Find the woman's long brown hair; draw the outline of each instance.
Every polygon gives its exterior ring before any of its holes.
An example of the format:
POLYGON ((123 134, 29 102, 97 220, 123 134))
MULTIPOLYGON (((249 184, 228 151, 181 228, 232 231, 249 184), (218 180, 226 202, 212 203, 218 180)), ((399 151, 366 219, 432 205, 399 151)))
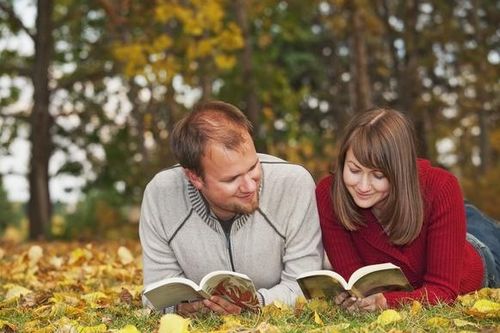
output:
POLYGON ((379 108, 369 110, 356 116, 348 125, 340 145, 336 166, 334 182, 332 188, 332 200, 339 221, 347 230, 355 230, 364 225, 360 211, 346 187, 343 180, 343 171, 347 151, 351 149, 356 159, 365 167, 380 170, 388 180, 390 185, 389 193, 383 204, 380 216, 380 222, 393 244, 400 245, 408 244, 416 238, 421 230, 423 222, 423 201, 420 189, 418 175, 414 132, 411 122, 401 113, 392 109, 379 108))

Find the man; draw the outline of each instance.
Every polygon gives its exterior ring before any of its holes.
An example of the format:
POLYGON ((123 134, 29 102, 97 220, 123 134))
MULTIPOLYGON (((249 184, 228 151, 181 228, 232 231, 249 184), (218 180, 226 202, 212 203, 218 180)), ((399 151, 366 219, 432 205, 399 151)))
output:
MULTIPOLYGON (((294 278, 300 273, 321 268, 323 251, 314 191, 315 185, 311 176, 304 168, 269 155, 257 154, 251 136, 251 124, 241 111, 232 105, 222 102, 215 101, 198 105, 195 110, 177 123, 171 135, 171 144, 173 153, 180 163, 156 175, 146 188, 141 209, 140 236, 143 251, 144 285, 169 277, 185 277, 198 283, 205 274, 217 270, 230 270, 246 274, 252 279, 258 290, 259 302, 263 305, 279 300, 292 305, 301 292, 294 278)), ((179 314, 188 315, 210 310, 222 314, 240 314, 241 308, 218 296, 213 296, 208 300, 178 304, 176 310, 179 314)))

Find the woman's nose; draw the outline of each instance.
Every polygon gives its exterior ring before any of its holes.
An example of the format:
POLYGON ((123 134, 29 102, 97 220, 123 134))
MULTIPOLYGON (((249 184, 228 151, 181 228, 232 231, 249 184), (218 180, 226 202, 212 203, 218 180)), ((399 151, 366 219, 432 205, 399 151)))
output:
POLYGON ((358 187, 360 191, 365 192, 369 191, 371 187, 371 186, 370 182, 367 176, 363 176, 360 180, 358 184, 358 187))

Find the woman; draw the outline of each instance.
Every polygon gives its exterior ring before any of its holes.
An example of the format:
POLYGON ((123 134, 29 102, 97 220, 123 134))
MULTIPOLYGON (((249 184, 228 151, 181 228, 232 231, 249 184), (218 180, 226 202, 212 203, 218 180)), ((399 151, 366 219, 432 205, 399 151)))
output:
MULTIPOLYGON (((347 127, 339 149, 336 172, 319 182, 316 192, 325 249, 334 271, 347 278, 357 269, 366 265, 390 262, 400 266, 414 288, 411 292, 396 291, 376 294, 359 300, 344 293, 336 297, 335 302, 348 310, 360 310, 373 311, 390 307, 412 300, 417 300, 430 304, 441 302, 453 302, 459 294, 467 293, 485 286, 498 287, 499 266, 488 247, 480 239, 485 226, 500 236, 498 227, 485 219, 474 218, 478 233, 470 243, 466 239, 466 218, 462 193, 456 178, 444 169, 434 167, 426 160, 417 159, 413 129, 408 120, 399 112, 388 109, 374 109, 357 115, 347 127)), ((498 242, 493 241, 492 246, 498 248, 498 242)))

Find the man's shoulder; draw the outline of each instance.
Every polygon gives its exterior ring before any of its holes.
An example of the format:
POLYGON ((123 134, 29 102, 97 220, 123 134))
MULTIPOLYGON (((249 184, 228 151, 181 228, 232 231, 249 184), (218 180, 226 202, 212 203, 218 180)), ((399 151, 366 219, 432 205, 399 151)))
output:
POLYGON ((301 165, 293 163, 287 161, 271 155, 259 154, 259 156, 263 170, 264 185, 264 189, 272 191, 276 196, 278 192, 284 192, 289 194, 290 190, 303 189, 310 188, 314 189, 315 185, 313 177, 307 169, 301 165))
POLYGON ((187 184, 183 169, 180 165, 175 165, 160 171, 152 177, 146 187, 146 191, 152 193, 157 193, 161 195, 167 194, 174 195, 178 195, 180 190, 181 191, 186 188, 187 184))
POLYGON ((263 168, 267 170, 279 172, 285 170, 291 173, 285 174, 293 176, 297 174, 306 174, 310 175, 309 173, 302 165, 293 163, 272 155, 265 154, 259 153, 259 159, 263 168))

